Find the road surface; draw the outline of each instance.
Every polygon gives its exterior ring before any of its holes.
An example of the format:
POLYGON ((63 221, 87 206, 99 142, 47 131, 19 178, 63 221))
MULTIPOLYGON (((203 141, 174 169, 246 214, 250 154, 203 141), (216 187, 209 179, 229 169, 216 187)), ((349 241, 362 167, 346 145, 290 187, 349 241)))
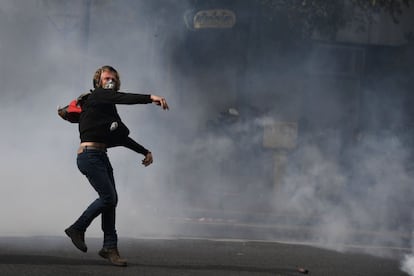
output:
POLYGON ((0 276, 6 276, 37 275, 41 276, 89 275, 171 275, 263 275, 281 276, 306 275, 297 270, 301 268, 309 270, 308 275, 329 276, 382 276, 390 276, 409 275, 399 270, 399 258, 383 258, 355 252, 351 253, 343 253, 319 248, 302 244, 293 244, 263 241, 234 240, 192 239, 120 239, 119 246, 122 257, 128 259, 129 264, 126 268, 113 267, 105 260, 99 257, 97 252, 100 248, 101 239, 87 238, 88 252, 83 254, 73 246, 68 238, 63 236, 61 237, 0 237, 0 276))

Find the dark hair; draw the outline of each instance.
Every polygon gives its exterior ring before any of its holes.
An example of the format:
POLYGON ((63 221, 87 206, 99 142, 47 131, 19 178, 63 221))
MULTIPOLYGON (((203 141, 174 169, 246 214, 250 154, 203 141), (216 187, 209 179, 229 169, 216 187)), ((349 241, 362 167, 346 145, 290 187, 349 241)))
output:
POLYGON ((115 91, 118 91, 120 88, 121 83, 119 74, 116 69, 111 66, 107 65, 106 65, 96 70, 96 71, 93 77, 93 87, 95 88, 100 87, 101 83, 101 76, 102 72, 107 71, 115 73, 116 81, 115 91))

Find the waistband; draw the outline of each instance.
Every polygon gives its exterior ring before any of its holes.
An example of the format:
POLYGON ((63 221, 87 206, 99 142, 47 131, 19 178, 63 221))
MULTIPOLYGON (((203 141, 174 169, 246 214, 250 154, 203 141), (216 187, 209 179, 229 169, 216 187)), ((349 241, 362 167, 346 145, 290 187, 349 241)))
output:
POLYGON ((94 150, 103 152, 107 152, 107 148, 106 147, 98 146, 85 146, 81 145, 78 149, 77 154, 79 154, 85 151, 90 150, 94 150))

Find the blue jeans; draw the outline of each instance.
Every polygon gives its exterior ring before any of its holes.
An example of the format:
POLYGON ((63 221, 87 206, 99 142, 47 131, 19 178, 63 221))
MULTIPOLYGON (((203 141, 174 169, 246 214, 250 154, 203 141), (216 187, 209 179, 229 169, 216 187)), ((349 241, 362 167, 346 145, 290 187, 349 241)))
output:
POLYGON ((92 202, 89 206, 72 226, 75 229, 85 232, 88 227, 97 216, 101 214, 102 222, 101 226, 104 233, 104 238, 103 247, 108 248, 117 248, 117 235, 115 227, 115 211, 118 200, 113 173, 112 167, 106 153, 102 151, 89 149, 85 149, 82 153, 78 154, 77 159, 77 164, 79 169, 87 178, 94 189, 95 189, 99 196, 96 200, 92 202))

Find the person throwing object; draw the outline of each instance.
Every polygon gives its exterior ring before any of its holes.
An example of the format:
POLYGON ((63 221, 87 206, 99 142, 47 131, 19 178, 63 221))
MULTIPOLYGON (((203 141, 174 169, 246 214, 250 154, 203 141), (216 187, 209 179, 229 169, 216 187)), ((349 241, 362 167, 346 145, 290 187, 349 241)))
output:
POLYGON ((129 130, 122 121, 116 109, 116 104, 144 104, 153 103, 160 106, 164 111, 169 109, 165 98, 155 95, 118 92, 121 84, 119 74, 113 67, 106 65, 96 71, 93 78, 93 85, 94 89, 82 103, 82 110, 79 121, 80 146, 77 152, 77 165, 81 173, 84 174, 99 196, 96 200, 92 202, 76 221, 64 231, 77 248, 83 252, 87 252, 87 246, 85 242, 85 233, 88 227, 97 216, 102 215, 103 247, 98 254, 116 266, 127 266, 127 261, 120 257, 117 244, 118 240, 115 224, 115 214, 118 198, 111 164, 107 155, 107 148, 118 146, 123 146, 143 155, 142 165, 147 166, 153 163, 153 157, 150 151, 129 137, 129 130))

